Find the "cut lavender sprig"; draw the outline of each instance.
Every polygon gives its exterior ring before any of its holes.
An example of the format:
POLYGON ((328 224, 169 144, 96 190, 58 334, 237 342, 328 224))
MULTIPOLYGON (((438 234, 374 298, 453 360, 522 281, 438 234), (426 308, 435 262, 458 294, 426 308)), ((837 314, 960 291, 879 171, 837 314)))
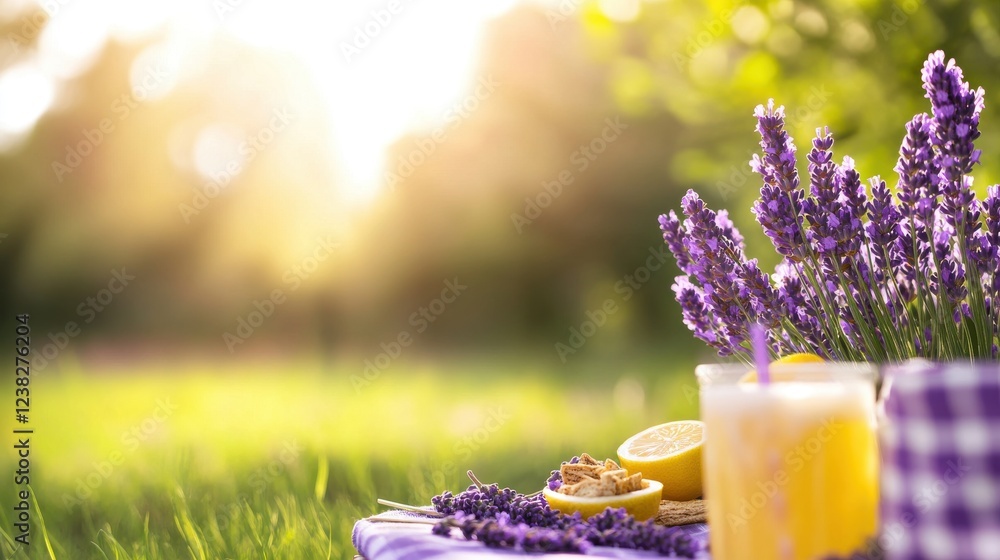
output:
POLYGON ((542 495, 526 496, 507 488, 501 489, 495 483, 478 487, 474 485, 455 497, 448 492, 431 499, 437 510, 448 516, 438 520, 432 530, 432 534, 452 538, 453 529, 458 529, 465 539, 477 541, 488 547, 529 552, 566 552, 586 554, 593 546, 601 546, 654 551, 675 557, 694 558, 702 552, 703 545, 681 529, 656 525, 653 519, 638 523, 624 508, 608 509, 585 520, 578 511, 572 515, 564 515, 551 509, 542 495))

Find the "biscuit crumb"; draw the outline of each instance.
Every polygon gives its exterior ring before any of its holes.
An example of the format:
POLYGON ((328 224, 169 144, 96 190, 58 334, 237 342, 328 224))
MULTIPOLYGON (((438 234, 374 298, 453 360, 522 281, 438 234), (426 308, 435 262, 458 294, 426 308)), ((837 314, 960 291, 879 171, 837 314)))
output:
POLYGON ((704 500, 700 499, 681 502, 676 501, 662 500, 660 506, 659 511, 655 519, 655 523, 659 525, 670 526, 675 526, 707 522, 706 508, 704 500))

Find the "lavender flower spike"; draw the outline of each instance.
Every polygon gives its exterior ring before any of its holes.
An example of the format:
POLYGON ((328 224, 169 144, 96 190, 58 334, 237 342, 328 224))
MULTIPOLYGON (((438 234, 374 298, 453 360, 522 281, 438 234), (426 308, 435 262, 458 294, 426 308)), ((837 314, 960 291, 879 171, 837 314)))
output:
POLYGON ((923 86, 926 92, 926 97, 931 101, 933 118, 935 123, 933 142, 940 149, 945 177, 950 180, 956 180, 958 176, 970 173, 974 164, 979 162, 981 151, 974 149, 973 142, 981 136, 978 128, 981 111, 984 107, 984 90, 980 87, 973 91, 965 81, 961 70, 952 58, 945 64, 943 51, 939 50, 929 56, 922 69, 923 86))
POLYGON ((987 196, 982 205, 984 215, 985 227, 979 238, 978 249, 976 253, 979 270, 984 271, 982 282, 988 300, 987 305, 994 319, 994 334, 997 334, 1000 321, 1000 280, 1000 185, 994 185, 987 188, 987 196))
POLYGON ((761 197, 754 203, 753 212, 778 253, 795 262, 801 261, 808 253, 798 220, 798 214, 802 208, 804 193, 799 187, 799 180, 795 165, 795 147, 784 128, 784 118, 783 107, 775 108, 771 99, 766 108, 760 104, 754 113, 758 121, 757 129, 760 134, 764 157, 754 156, 750 163, 752 170, 761 175, 764 183, 760 191, 761 197))
POLYGON ((858 251, 863 230, 862 220, 867 202, 865 190, 861 182, 860 174, 856 171, 853 159, 846 155, 838 169, 840 178, 838 182, 841 219, 842 228, 839 234, 839 242, 842 253, 848 256, 853 256, 858 251))
POLYGON ((906 134, 899 151, 899 157, 894 170, 900 175, 897 187, 898 197, 905 210, 904 214, 912 218, 916 217, 921 223, 932 224, 934 208, 938 195, 938 167, 935 162, 931 139, 931 130, 932 120, 927 114, 922 113, 914 116, 906 126, 906 134))
POLYGON ((842 228, 843 218, 837 183, 839 177, 837 164, 832 161, 832 152, 833 138, 828 129, 823 130, 817 129, 817 136, 813 141, 813 147, 808 154, 811 198, 804 200, 801 207, 802 212, 810 226, 808 236, 812 245, 819 255, 833 255, 838 247, 837 239, 842 228))
POLYGON ((755 154, 750 164, 753 170, 763 175, 765 183, 774 185, 784 192, 789 192, 799 188, 799 180, 796 168, 796 149, 791 138, 784 129, 784 106, 774 107, 774 100, 770 99, 767 106, 759 105, 755 108, 754 115, 758 121, 756 129, 761 137, 760 145, 764 153, 763 159, 755 154))
POLYGON ((892 270, 899 266, 901 257, 889 251, 895 244, 900 216, 898 208, 893 204, 892 195, 885 182, 876 177, 870 180, 872 197, 866 206, 868 218, 865 228, 868 241, 872 250, 875 265, 888 276, 892 276, 892 270))
POLYGON ((922 70, 923 85, 927 98, 931 101, 933 120, 931 140, 936 149, 935 161, 939 168, 937 179, 941 186, 943 212, 950 224, 959 229, 959 235, 968 236, 979 228, 978 213, 974 207, 975 194, 966 175, 972 172, 974 164, 979 162, 981 151, 974 148, 974 141, 980 136, 979 123, 980 114, 984 106, 984 93, 981 87, 973 91, 964 80, 962 72, 952 58, 945 64, 943 51, 937 51, 929 56, 922 70))
POLYGON ((687 232, 686 246, 690 255, 692 274, 703 287, 705 295, 705 302, 718 319, 725 334, 724 346, 734 353, 748 337, 745 310, 749 308, 749 300, 737 285, 739 280, 736 269, 742 264, 735 259, 741 259, 741 252, 735 244, 735 240, 718 225, 716 213, 707 208, 696 192, 690 189, 682 199, 682 208, 686 218, 684 225, 687 232))
POLYGON ((685 244, 686 241, 681 223, 675 212, 672 210, 667 214, 659 216, 659 220, 660 228, 663 234, 663 238, 669 249, 674 256, 679 269, 686 274, 692 274, 690 255, 685 244))
POLYGON ((676 277, 672 288, 675 293, 675 297, 681 307, 683 323, 693 332, 695 337, 718 349, 722 349, 716 332, 717 326, 713 320, 704 299, 704 294, 702 290, 690 282, 689 276, 684 275, 676 277))

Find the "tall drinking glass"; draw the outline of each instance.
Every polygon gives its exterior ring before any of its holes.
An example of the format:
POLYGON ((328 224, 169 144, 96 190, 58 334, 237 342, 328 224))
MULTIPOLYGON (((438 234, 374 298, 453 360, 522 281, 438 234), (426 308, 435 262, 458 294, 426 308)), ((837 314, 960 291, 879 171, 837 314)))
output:
POLYGON ((701 365, 696 371, 700 386, 701 417, 705 425, 703 472, 713 560, 769 559, 780 560, 814 560, 829 554, 846 555, 861 548, 876 531, 878 500, 878 460, 875 425, 874 367, 866 364, 834 363, 772 365, 769 385, 745 381, 749 366, 701 365))

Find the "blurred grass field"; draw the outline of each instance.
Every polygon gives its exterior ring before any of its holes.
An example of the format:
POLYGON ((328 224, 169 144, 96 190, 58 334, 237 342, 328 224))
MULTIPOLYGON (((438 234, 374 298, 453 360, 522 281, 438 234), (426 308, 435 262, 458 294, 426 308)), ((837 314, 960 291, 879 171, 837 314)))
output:
POLYGON ((8 446, 0 461, 3 475, 0 546, 4 558, 106 559, 249 558, 307 559, 352 557, 351 529, 355 519, 378 512, 377 497, 423 505, 437 492, 464 489, 469 468, 481 478, 524 491, 537 490, 558 461, 581 451, 612 458, 618 445, 632 434, 655 423, 697 416, 693 366, 656 360, 626 368, 591 363, 575 375, 576 383, 559 382, 553 372, 511 364, 457 364, 395 367, 356 391, 349 374, 313 363, 156 368, 113 367, 65 369, 60 375, 36 375, 32 381, 31 485, 40 511, 32 504, 31 546, 15 548, 12 515, 14 455, 8 446))

